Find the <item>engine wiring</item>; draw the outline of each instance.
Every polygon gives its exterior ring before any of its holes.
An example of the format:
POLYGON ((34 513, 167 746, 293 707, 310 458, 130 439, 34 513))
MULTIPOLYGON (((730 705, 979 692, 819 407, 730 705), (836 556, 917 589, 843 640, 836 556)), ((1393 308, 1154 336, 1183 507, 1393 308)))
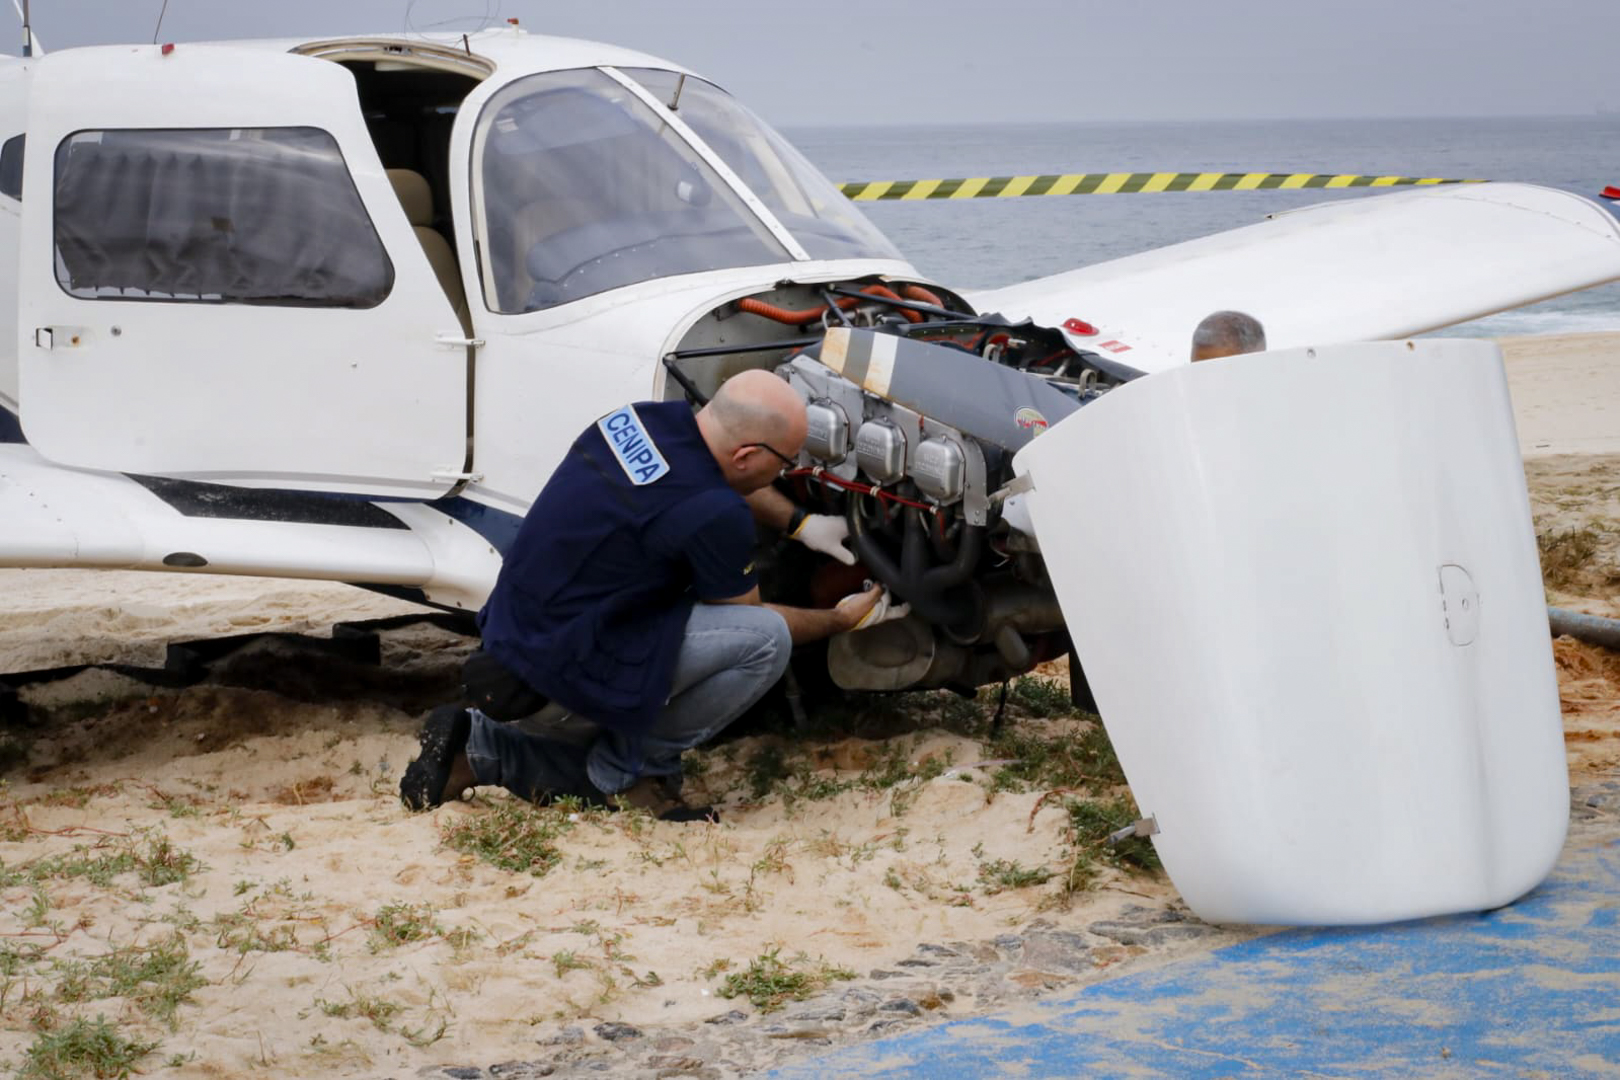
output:
POLYGON ((943 519, 938 506, 890 492, 878 486, 845 479, 829 473, 821 466, 800 467, 785 471, 785 478, 803 478, 867 496, 917 509, 933 515, 943 528, 943 519))

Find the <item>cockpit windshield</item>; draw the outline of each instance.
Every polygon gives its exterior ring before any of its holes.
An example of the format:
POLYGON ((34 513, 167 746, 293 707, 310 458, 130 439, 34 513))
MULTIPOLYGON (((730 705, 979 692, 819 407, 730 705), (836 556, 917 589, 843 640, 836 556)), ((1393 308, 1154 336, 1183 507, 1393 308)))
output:
POLYGON ((678 114, 769 208, 812 258, 902 258, 887 238, 866 219, 835 186, 781 136, 750 111, 714 85, 696 77, 662 69, 628 68, 622 70, 678 114))
POLYGON ((534 311, 652 278, 716 269, 791 261, 791 254, 695 150, 627 88, 599 69, 577 69, 533 75, 516 81, 495 95, 482 111, 474 137, 473 159, 480 163, 479 193, 487 306, 506 314, 534 311))

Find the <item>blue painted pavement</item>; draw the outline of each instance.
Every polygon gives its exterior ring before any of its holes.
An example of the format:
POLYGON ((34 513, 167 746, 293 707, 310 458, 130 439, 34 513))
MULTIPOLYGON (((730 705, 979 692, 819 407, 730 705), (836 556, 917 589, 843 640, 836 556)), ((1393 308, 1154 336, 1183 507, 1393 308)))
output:
POLYGON ((1371 928, 1285 931, 1149 970, 1116 978, 996 1016, 954 1022, 845 1049, 770 1074, 787 1080, 853 1076, 897 1078, 1130 1076, 1135 1077, 1320 1076, 1620 1076, 1620 842, 1607 839, 1569 848, 1550 879, 1526 898, 1498 912, 1371 928))

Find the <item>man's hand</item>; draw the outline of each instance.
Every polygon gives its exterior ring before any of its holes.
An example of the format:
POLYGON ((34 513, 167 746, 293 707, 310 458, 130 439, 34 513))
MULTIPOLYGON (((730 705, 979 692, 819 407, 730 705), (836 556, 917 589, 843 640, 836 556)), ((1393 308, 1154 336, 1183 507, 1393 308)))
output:
POLYGON ((874 585, 866 591, 847 596, 838 603, 835 609, 845 623, 844 630, 849 631, 867 629, 885 622, 906 617, 910 611, 909 603, 896 604, 887 589, 881 585, 874 585))
POLYGON ((809 549, 832 557, 846 565, 854 565, 857 557, 843 544, 849 534, 847 522, 842 516, 816 514, 807 516, 796 531, 791 534, 791 538, 797 540, 809 549))

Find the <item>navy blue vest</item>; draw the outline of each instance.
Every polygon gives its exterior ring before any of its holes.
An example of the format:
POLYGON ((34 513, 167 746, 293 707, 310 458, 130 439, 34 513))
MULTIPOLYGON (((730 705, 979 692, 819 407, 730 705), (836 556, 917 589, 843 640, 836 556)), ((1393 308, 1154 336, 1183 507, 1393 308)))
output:
POLYGON ((538 691, 587 718, 631 734, 645 730, 667 702, 684 629, 694 601, 691 545, 721 546, 737 574, 711 587, 704 598, 739 595, 753 586, 749 559, 755 533, 747 504, 729 486, 701 436, 695 419, 685 402, 641 402, 610 413, 580 435, 527 514, 480 619, 484 648, 538 691))

